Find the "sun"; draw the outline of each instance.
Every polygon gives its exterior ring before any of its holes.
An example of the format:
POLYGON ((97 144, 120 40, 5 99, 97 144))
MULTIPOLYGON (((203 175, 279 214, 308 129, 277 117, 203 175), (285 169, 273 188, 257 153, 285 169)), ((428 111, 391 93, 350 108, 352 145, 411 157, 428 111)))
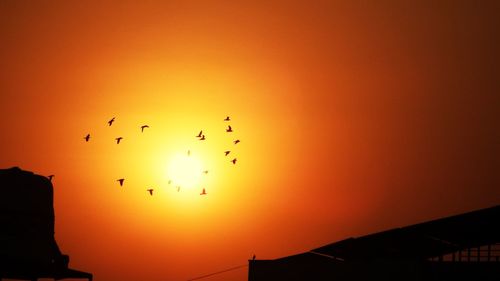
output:
POLYGON ((202 165, 200 159, 188 153, 180 153, 175 155, 174 155, 169 163, 167 170, 168 176, 170 181, 171 179, 173 185, 178 186, 184 188, 191 188, 198 187, 201 183, 202 171, 202 165))

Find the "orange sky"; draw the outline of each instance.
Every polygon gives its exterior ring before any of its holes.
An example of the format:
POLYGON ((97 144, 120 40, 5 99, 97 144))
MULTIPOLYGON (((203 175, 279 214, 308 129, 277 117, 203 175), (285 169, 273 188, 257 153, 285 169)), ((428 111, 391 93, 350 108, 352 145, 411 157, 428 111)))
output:
MULTIPOLYGON (((301 252, 344 238, 499 204, 500 200, 499 45, 499 5, 497 1, 291 1, 238 4, 233 1, 5 1, 0 2, 0 168, 16 166, 42 174, 55 174, 56 238, 63 252, 70 254, 72 267, 93 272, 96 280, 183 280, 245 263, 254 253, 263 260, 301 252), (198 186, 177 191, 168 184, 168 167, 175 155, 189 150, 209 172, 198 186), (231 115, 234 136, 243 140, 236 147, 230 143, 234 138, 225 133, 224 116, 231 115), (239 161, 234 167, 222 153, 229 146, 239 161), (207 133, 206 143, 194 137, 201 128, 207 133), (121 177, 127 178, 123 189, 114 181, 121 177), (141 135, 139 125, 148 124, 152 127, 141 135), (155 187, 155 197, 148 196, 146 188, 155 187), (125 137, 119 146, 112 140, 119 135, 125 137), (106 123, 113 115, 117 119, 111 128, 106 123), (93 136, 88 144, 82 139, 88 132, 93 136), (202 187, 207 188, 208 196, 198 195, 202 187)), ((246 280, 246 268, 206 280, 246 280)))

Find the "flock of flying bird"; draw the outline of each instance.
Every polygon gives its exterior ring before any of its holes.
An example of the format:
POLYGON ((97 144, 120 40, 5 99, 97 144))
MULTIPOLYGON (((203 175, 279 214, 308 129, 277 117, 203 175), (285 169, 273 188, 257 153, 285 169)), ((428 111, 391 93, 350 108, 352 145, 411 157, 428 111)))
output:
MULTIPOLYGON (((202 129, 196 136, 200 141, 206 140, 206 136, 204 134, 202 129)), ((125 179, 121 178, 116 180, 120 186, 123 186, 125 179)), ((91 136, 89 132, 84 138, 85 142, 89 142, 91 136)), ((116 144, 120 144, 123 137, 115 137, 116 144)), ((115 122, 115 117, 114 117, 108 121, 108 126, 112 126, 113 122, 115 122)), ((145 131, 143 130, 150 127, 147 125, 141 125, 140 128, 142 133, 145 131)), ((228 125, 226 132, 229 133, 233 132, 231 125, 228 125)), ((154 189, 150 188, 145 190, 152 196, 154 189)), ((208 195, 204 187, 199 195, 208 195)), ((229 150, 224 151, 224 156, 227 156, 232 152, 229 150)), ((235 165, 237 161, 236 157, 229 161, 235 165)), ((230 117, 226 116, 223 121, 227 122, 231 121, 230 117)), ((236 145, 241 141, 237 139, 232 142, 236 145)), ((48 177, 51 182, 54 175, 53 175, 49 175, 48 177)), ((203 173, 207 174, 209 170, 204 170, 203 173)), ((177 186, 177 191, 180 191, 180 186, 177 186)), ((173 182, 169 179, 168 184, 170 184, 173 182)), ((190 156, 190 150, 188 150, 188 156, 190 156)))

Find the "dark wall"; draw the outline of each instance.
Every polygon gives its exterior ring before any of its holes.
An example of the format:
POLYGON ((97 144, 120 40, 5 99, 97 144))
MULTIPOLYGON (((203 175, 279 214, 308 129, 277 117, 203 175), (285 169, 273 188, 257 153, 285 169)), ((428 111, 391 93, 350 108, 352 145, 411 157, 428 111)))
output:
POLYGON ((328 280, 343 281, 360 281, 373 280, 396 281, 488 281, 500 281, 500 262, 429 262, 386 260, 381 260, 360 262, 330 263, 324 260, 320 261, 313 259, 291 259, 277 260, 263 260, 249 261, 249 281, 297 281, 301 280, 314 281, 324 281, 328 280))
POLYGON ((361 280, 383 280, 406 281, 421 280, 422 267, 418 262, 404 261, 396 261, 392 262, 384 261, 360 262, 343 262, 333 261, 323 257, 320 259, 315 258, 305 259, 274 260, 268 261, 250 261, 249 268, 249 281, 271 281, 288 280, 293 281, 306 280, 315 281, 338 280, 361 280))
POLYGON ((58 251, 54 238, 53 186, 47 178, 20 169, 16 168, 4 169, 0 169, 0 260, 4 265, 11 263, 36 264, 50 264, 54 256, 58 251))

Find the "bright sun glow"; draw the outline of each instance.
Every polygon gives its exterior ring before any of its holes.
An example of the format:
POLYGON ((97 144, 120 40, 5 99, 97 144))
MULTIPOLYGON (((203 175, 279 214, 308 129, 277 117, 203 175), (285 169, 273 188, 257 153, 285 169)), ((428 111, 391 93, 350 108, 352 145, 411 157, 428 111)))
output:
POLYGON ((199 159, 191 155, 183 154, 178 154, 173 157, 169 164, 168 169, 168 176, 170 181, 171 179, 171 184, 175 186, 179 186, 182 188, 189 188, 198 187, 201 182, 202 172, 203 172, 201 163, 199 159))

